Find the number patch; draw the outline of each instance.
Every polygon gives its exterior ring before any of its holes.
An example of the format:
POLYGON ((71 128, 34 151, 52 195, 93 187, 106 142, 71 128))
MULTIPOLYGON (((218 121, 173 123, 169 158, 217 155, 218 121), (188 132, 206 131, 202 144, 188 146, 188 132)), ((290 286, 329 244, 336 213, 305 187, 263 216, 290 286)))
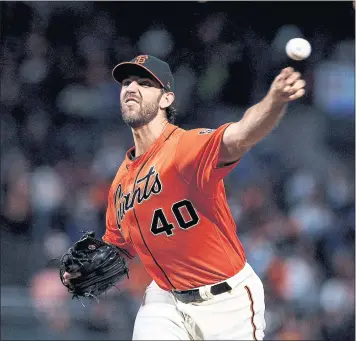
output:
MULTIPOLYGON (((179 227, 185 230, 197 225, 199 221, 199 217, 192 203, 188 200, 185 199, 173 204, 171 208, 176 220, 179 227), (185 219, 182 213, 182 208, 185 208, 189 215, 189 219, 185 219)), ((153 214, 153 217, 150 231, 155 235, 158 235, 164 233, 168 236, 171 236, 175 227, 172 223, 169 223, 162 209, 156 209, 153 214)))
POLYGON ((167 218, 166 218, 162 209, 158 209, 154 211, 154 213, 153 218, 151 226, 151 230, 153 234, 157 235, 162 233, 166 233, 167 237, 168 236, 173 234, 172 230, 174 229, 174 225, 170 223, 168 223, 167 218))

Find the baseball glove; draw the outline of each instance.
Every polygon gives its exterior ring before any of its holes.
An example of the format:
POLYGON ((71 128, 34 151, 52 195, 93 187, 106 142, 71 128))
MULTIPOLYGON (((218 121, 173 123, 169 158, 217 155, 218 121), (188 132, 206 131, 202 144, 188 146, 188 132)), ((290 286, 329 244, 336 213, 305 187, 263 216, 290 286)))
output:
POLYGON ((90 232, 85 235, 77 242, 61 257, 60 264, 60 278, 63 284, 74 297, 96 297, 105 292, 113 286, 124 277, 128 276, 128 268, 124 259, 120 254, 119 248, 104 242, 95 238, 95 232, 90 232), (65 272, 73 273, 78 272, 82 273, 79 277, 71 279, 69 284, 65 284, 63 276, 65 272))

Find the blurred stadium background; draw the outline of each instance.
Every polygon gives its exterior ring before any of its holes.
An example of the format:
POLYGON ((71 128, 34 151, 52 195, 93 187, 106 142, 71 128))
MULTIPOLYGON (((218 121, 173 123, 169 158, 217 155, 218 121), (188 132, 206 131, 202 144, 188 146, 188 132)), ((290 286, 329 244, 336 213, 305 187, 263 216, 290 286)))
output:
POLYGON ((132 144, 130 132, 121 119, 119 112, 119 86, 111 79, 111 69, 117 62, 130 59, 139 54, 152 54, 168 61, 173 69, 177 84, 178 124, 185 128, 215 128, 226 122, 238 120, 248 106, 260 100, 281 68, 290 65, 302 72, 307 82, 307 96, 289 106, 289 112, 274 132, 247 154, 226 180, 228 199, 249 261, 264 282, 266 293, 266 340, 354 340, 355 298, 354 290, 355 202, 354 190, 355 76, 354 6, 349 2, 50 2, 0 2, 1 16, 1 295, 1 340, 105 340, 129 340, 143 291, 150 279, 138 259, 133 265, 130 278, 97 303, 92 301, 80 302, 71 298, 59 281, 57 258, 81 235, 82 230, 94 230, 101 236, 105 230, 104 218, 108 188, 126 151, 132 144), (313 50, 310 58, 302 62, 288 60, 284 51, 285 43, 296 36, 310 40, 313 50))

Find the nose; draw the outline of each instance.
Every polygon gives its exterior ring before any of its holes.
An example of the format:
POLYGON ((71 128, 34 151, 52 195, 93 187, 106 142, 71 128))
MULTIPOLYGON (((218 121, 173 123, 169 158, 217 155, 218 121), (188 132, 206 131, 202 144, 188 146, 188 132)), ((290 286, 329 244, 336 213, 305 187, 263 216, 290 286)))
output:
POLYGON ((136 81, 132 81, 126 88, 126 91, 129 92, 136 92, 138 88, 138 83, 136 81))

